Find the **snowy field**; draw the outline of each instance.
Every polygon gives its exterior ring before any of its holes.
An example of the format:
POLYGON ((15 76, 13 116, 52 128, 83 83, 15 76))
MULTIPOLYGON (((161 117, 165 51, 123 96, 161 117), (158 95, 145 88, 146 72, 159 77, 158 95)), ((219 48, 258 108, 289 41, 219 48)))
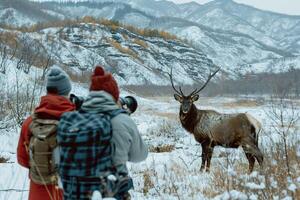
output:
MULTIPOLYGON (((248 163, 242 149, 215 148, 210 172, 200 172, 201 158, 201 146, 194 140, 193 136, 185 131, 181 126, 178 119, 179 103, 170 97, 159 97, 155 98, 138 98, 139 108, 132 116, 136 123, 151 152, 147 160, 138 164, 127 164, 134 181, 135 190, 130 192, 134 200, 153 199, 169 200, 176 199, 194 200, 207 199, 261 199, 262 194, 267 199, 273 190, 278 192, 273 194, 272 199, 296 199, 299 194, 300 184, 299 160, 300 156, 300 120, 288 131, 287 142, 290 148, 296 152, 296 159, 291 157, 291 168, 295 168, 293 176, 289 177, 285 188, 281 188, 281 184, 277 179, 277 171, 272 172, 271 168, 265 173, 273 173, 266 176, 263 172, 259 172, 259 168, 256 162, 254 173, 248 174, 248 163)), ((252 98, 240 97, 232 98, 218 97, 210 98, 202 97, 197 103, 198 108, 205 109, 214 109, 223 113, 246 112, 256 117, 263 125, 263 130, 259 137, 259 145, 265 155, 270 153, 276 144, 281 144, 281 136, 273 130, 276 125, 269 115, 272 110, 270 99, 261 97, 252 98)), ((28 171, 17 164, 16 159, 16 150, 20 129, 16 127, 0 129, 0 155, 9 159, 7 163, 0 163, 1 178, 0 183, 0 200, 18 200, 27 199, 28 193, 28 171)), ((294 107, 284 107, 287 119, 296 111, 299 115, 300 105, 300 100, 285 100, 285 105, 292 103, 294 107)), ((88 91, 77 85, 73 88, 76 94, 83 95, 88 91)), ((271 159, 274 166, 279 165, 278 159, 271 159)), ((5 121, 9 124, 13 121, 5 121)))

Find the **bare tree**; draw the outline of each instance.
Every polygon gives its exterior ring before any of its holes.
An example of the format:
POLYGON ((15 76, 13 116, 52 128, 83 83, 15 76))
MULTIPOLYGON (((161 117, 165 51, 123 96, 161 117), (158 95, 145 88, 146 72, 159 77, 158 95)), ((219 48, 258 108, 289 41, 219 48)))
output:
POLYGON ((27 50, 25 56, 25 62, 26 60, 23 70, 26 74, 28 74, 32 66, 34 66, 34 65, 38 58, 41 54, 41 50, 39 45, 38 44, 34 42, 31 42, 25 45, 27 46, 25 47, 27 50))
POLYGON ((32 66, 36 63, 38 59, 41 55, 41 48, 40 44, 36 41, 24 36, 20 40, 20 49, 18 55, 17 69, 21 69, 27 74, 28 74, 32 66))
POLYGON ((1 73, 5 74, 6 72, 7 62, 9 58, 8 52, 8 48, 7 47, 4 43, 0 43, 0 60, 1 58, 0 63, 0 73, 1 73))
POLYGON ((1 40, 0 47, 0 73, 1 73, 5 74, 6 72, 8 61, 9 60, 13 59, 16 53, 17 49, 17 40, 13 36, 6 34, 0 33, 0 42, 1 40))
POLYGON ((20 70, 21 69, 23 68, 24 60, 24 54, 22 50, 21 52, 16 53, 18 54, 18 57, 16 65, 16 69, 20 70))
POLYGON ((279 135, 282 142, 284 148, 283 149, 284 153, 287 172, 289 175, 291 174, 290 161, 288 148, 289 142, 288 140, 293 132, 293 128, 295 127, 297 123, 300 118, 300 112, 296 107, 296 106, 293 101, 289 98, 288 97, 287 92, 283 92, 283 94, 281 95, 276 95, 272 97, 270 106, 268 111, 266 111, 267 116, 268 116, 271 121, 272 127, 275 132, 279 135))
POLYGON ((38 84, 38 78, 36 74, 33 84, 26 83, 21 81, 18 75, 18 74, 17 70, 16 72, 15 79, 16 77, 15 85, 10 88, 7 89, 7 98, 8 96, 7 104, 13 118, 16 122, 17 124, 21 125, 24 119, 28 113, 31 113, 36 103, 37 99, 36 97, 40 96, 40 91, 42 91, 38 88, 42 86, 38 84))
MULTIPOLYGON (((6 96, 4 92, 4 90, 0 90, 0 122, 2 121, 6 113, 6 108, 5 104, 6 100, 6 96)), ((1 128, 3 126, 0 126, 0 130, 1 128)), ((3 84, 2 87, 3 88, 4 88, 3 84)))
POLYGON ((47 72, 51 65, 53 64, 52 57, 49 53, 48 55, 47 53, 46 62, 43 63, 42 68, 42 75, 41 79, 44 80, 47 72))
MULTIPOLYGON (((55 62, 53 58, 55 56, 52 56, 56 53, 55 44, 53 40, 48 33, 46 36, 48 43, 48 47, 50 47, 46 50, 44 47, 44 56, 41 68, 42 68, 42 74, 41 79, 44 80, 47 72, 48 72, 49 69, 55 62)), ((39 41, 40 45, 43 46, 43 40, 39 41)))

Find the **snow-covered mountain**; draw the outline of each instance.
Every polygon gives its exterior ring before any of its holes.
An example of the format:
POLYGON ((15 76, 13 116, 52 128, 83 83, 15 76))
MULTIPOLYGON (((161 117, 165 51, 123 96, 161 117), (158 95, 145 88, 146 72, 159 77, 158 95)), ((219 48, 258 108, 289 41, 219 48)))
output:
POLYGON ((31 52, 43 52, 43 56, 48 55, 55 64, 69 68, 73 72, 80 73, 93 68, 97 64, 103 65, 115 75, 121 85, 141 85, 145 84, 164 85, 170 84, 168 73, 169 73, 172 66, 174 73, 174 78, 175 82, 187 84, 194 84, 205 79, 210 70, 212 70, 214 66, 213 62, 203 53, 178 40, 165 39, 162 37, 148 37, 126 29, 125 27, 116 27, 105 25, 98 23, 73 23, 72 25, 61 27, 51 27, 40 30, 36 32, 22 32, 16 31, 0 30, 0 34, 5 32, 11 34, 17 35, 19 46, 28 45, 31 52))
POLYGON ((60 19, 62 16, 55 15, 49 10, 42 9, 42 8, 39 4, 27 1, 13 0, 1 0, 0 3, 0 23, 3 24, 15 26, 31 25, 39 22, 43 22, 47 21, 56 20, 60 19))
MULTIPOLYGON (((279 59, 287 58, 290 60, 297 60, 293 63, 298 67, 298 62, 300 54, 300 16, 291 16, 264 11, 245 5, 237 3, 231 0, 216 0, 206 4, 202 5, 195 3, 177 4, 164 0, 160 1, 150 0, 130 0, 126 1, 118 0, 84 0, 68 1, 64 0, 48 1, 37 0, 29 2, 24 0, 21 5, 18 0, 4 0, 0 2, 0 18, 2 23, 20 25, 34 24, 38 21, 47 21, 61 19, 66 19, 82 17, 87 15, 99 18, 104 18, 116 20, 126 24, 130 24, 142 28, 153 28, 170 32, 188 40, 194 47, 204 53, 215 63, 223 67, 224 71, 233 72, 240 71, 245 72, 258 70, 262 72, 262 69, 245 68, 244 66, 263 66, 263 63, 272 63, 279 59)), ((287 62, 284 69, 288 68, 287 62)))

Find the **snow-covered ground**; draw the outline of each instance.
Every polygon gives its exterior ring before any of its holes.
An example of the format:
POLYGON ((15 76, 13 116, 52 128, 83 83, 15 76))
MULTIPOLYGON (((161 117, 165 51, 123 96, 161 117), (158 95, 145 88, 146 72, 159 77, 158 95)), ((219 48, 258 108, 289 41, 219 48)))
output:
MULTIPOLYGON (((268 191, 270 182, 274 190, 278 191, 277 199, 285 198, 290 199, 295 195, 299 194, 300 184, 300 133, 300 119, 287 131, 286 123, 293 117, 300 114, 300 99, 284 99, 282 103, 267 96, 216 97, 212 98, 202 97, 196 103, 197 107, 203 109, 213 109, 219 112, 226 113, 247 112, 259 120, 263 125, 263 130, 259 136, 259 145, 270 163, 266 163, 266 173, 273 173, 266 177, 257 172, 259 168, 256 163, 255 172, 248 176, 248 164, 242 149, 228 149, 216 147, 213 155, 210 173, 200 172, 201 158, 201 147, 194 139, 192 135, 188 133, 182 128, 178 118, 179 104, 170 96, 149 98, 137 97, 139 108, 132 116, 149 148, 150 152, 148 158, 143 162, 136 164, 128 163, 130 174, 133 178, 135 188, 131 193, 134 200, 155 199, 234 199, 260 199, 262 190, 268 194, 272 192, 268 191), (284 123, 282 128, 288 132, 287 141, 288 146, 296 152, 296 158, 291 156, 291 168, 299 167, 291 177, 287 176, 287 186, 283 188, 277 178, 279 172, 278 167, 271 171, 273 165, 279 165, 279 160, 285 158, 276 158, 276 152, 272 152, 278 144, 283 148, 281 136, 275 132, 279 125, 273 117, 281 109, 284 123), (242 187, 235 187, 238 183, 242 187)), ((16 158, 16 149, 20 132, 20 128, 14 120, 8 114, 5 118, 1 112, 5 105, 1 101, 6 98, 12 103, 18 84, 20 90, 24 92, 32 92, 35 78, 40 77, 41 73, 40 69, 33 67, 29 74, 25 74, 22 70, 17 70, 14 66, 16 61, 12 60, 7 63, 7 70, 5 75, 0 72, 0 113, 2 117, 0 121, 0 156, 8 159, 7 163, 0 163, 1 178, 0 183, 0 200, 18 200, 27 199, 28 193, 28 170, 18 166, 16 158)), ((88 86, 83 84, 73 83, 72 92, 83 97, 88 94, 88 86)), ((37 87, 39 93, 38 97, 44 93, 43 87, 37 87)), ((131 93, 122 90, 122 97, 131 93)))
MULTIPOLYGON (((211 172, 200 172, 201 158, 201 147, 194 139, 192 135, 183 130, 178 120, 179 104, 171 97, 144 98, 138 97, 139 107, 138 111, 132 115, 139 129, 151 152, 146 161, 136 164, 128 164, 131 176, 133 177, 135 189, 131 193, 134 200, 153 199, 247 199, 259 199, 257 191, 263 190, 266 186, 264 181, 258 182, 251 182, 252 179, 259 180, 263 179, 257 172, 247 175, 248 165, 245 156, 241 149, 234 149, 216 148, 213 155, 211 172), (251 192, 247 193, 231 188, 228 193, 219 192, 216 180, 220 179, 225 179, 223 175, 229 174, 245 180, 244 186, 250 188, 251 192), (235 170, 239 167, 240 173, 235 170)), ((0 155, 9 159, 8 163, 0 164, 1 177, 0 182, 0 200, 10 200, 27 199, 28 193, 28 171, 17 164, 16 157, 16 149, 20 130, 17 126, 0 130, 0 155)), ((273 124, 268 115, 271 110, 269 99, 255 97, 249 98, 244 97, 230 98, 221 97, 209 98, 203 97, 197 102, 197 106, 203 109, 214 109, 220 112, 230 113, 237 112, 246 112, 256 117, 263 125, 264 131, 260 134, 259 143, 262 150, 266 153, 273 141, 277 142, 280 138, 276 133, 272 131, 273 124)), ((291 132, 289 139, 289 145, 300 144, 300 137, 299 132, 300 122, 298 121, 291 132)), ((76 93, 84 96, 88 90, 79 85, 75 84, 72 91, 76 93)), ((290 184, 290 190, 295 190, 300 188, 300 175, 298 170, 298 179, 290 184)), ((300 100, 293 100, 297 112, 299 112, 300 106, 300 100)), ((287 199, 293 199, 286 193, 287 199)), ((259 169, 256 163, 255 170, 259 169)), ((129 94, 124 91, 123 95, 129 94)))

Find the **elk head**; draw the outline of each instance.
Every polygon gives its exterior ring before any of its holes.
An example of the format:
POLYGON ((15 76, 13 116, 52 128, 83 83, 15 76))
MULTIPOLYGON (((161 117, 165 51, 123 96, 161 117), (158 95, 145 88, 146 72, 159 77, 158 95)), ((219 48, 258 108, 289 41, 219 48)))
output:
POLYGON ((211 79, 214 76, 219 72, 220 68, 218 68, 215 72, 211 73, 210 74, 208 78, 204 84, 200 89, 195 89, 193 92, 186 96, 182 91, 180 86, 178 91, 177 89, 176 89, 173 82, 172 73, 172 69, 171 67, 171 72, 169 75, 171 83, 172 86, 175 92, 174 97, 176 101, 180 102, 181 106, 180 110, 181 110, 183 114, 187 114, 190 110, 194 102, 198 100, 199 98, 199 92, 203 90, 211 79))

